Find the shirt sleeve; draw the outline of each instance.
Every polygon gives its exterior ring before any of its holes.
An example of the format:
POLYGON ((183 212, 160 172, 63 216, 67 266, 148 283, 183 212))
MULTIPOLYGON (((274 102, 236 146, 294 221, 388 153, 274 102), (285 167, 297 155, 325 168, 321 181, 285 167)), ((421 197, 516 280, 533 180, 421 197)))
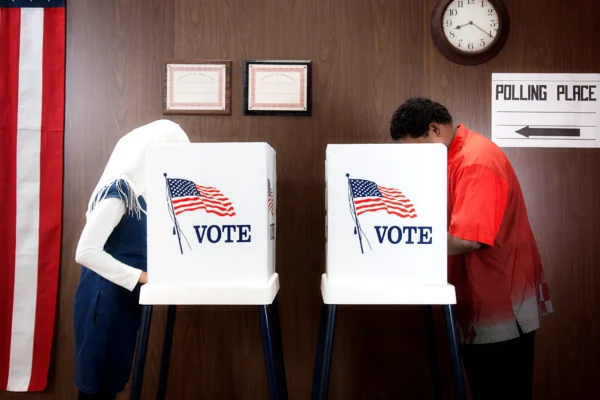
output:
POLYGON ((450 221, 449 234, 457 238, 474 242, 478 242, 489 246, 493 246, 505 212, 508 195, 508 182, 491 169, 480 165, 473 165, 465 169, 457 179, 452 197, 452 213, 450 221))
POLYGON ((127 265, 117 260, 105 251, 104 248, 106 241, 125 213, 126 209, 123 201, 117 198, 107 198, 98 203, 90 214, 82 233, 78 244, 75 257, 76 261, 108 280, 131 291, 134 289, 142 272, 141 270, 127 265))

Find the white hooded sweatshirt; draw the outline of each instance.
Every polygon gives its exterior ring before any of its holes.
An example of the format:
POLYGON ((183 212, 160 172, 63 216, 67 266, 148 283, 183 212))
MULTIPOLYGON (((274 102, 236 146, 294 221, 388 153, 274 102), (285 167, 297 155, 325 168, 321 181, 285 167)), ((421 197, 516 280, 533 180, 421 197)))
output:
POLYGON ((151 145, 164 143, 189 143, 189 138, 179 125, 169 120, 158 120, 133 130, 121 138, 115 147, 101 177, 90 198, 86 215, 87 220, 79 241, 76 252, 75 259, 78 263, 84 265, 106 279, 129 290, 133 290, 138 282, 142 271, 120 262, 104 251, 105 243, 126 212, 133 213, 140 217, 140 213, 145 213, 138 200, 139 196, 145 197, 147 182, 145 167, 145 161, 148 149, 151 145), (117 180, 123 180, 130 190, 122 190, 123 197, 126 201, 115 198, 104 198, 109 187, 117 180), (135 196, 126 197, 125 193, 134 193, 135 196))

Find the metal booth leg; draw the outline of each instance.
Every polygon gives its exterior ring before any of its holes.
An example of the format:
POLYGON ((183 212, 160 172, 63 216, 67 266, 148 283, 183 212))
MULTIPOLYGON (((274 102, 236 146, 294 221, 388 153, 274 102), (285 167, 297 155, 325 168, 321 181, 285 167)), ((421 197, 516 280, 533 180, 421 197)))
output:
POLYGON ((259 313, 264 353, 269 390, 270 400, 287 400, 287 390, 285 370, 283 359, 283 354, 277 297, 276 296, 269 310, 269 305, 259 305, 259 313))
POLYGON ((164 400, 166 395, 166 391, 172 344, 176 313, 176 305, 169 305, 168 308, 167 318, 164 337, 163 348, 158 386, 156 400, 164 400))
POLYGON ((279 384, 279 395, 281 399, 287 399, 288 397, 286 373, 283 351, 282 335, 281 331, 280 318, 278 303, 278 299, 276 296, 270 308, 272 326, 272 337, 275 356, 277 377, 279 384))
POLYGON ((332 358, 333 347, 335 328, 335 324, 337 309, 337 305, 329 304, 324 303, 320 322, 314 373, 311 400, 323 400, 327 399, 329 386, 332 358))
POLYGON ((439 370, 438 358, 436 349, 435 332, 433 313, 433 308, 431 305, 427 305, 425 318, 426 326, 427 342, 429 361, 433 387, 433 398, 436 400, 442 400, 442 385, 439 370))
POLYGON ((462 366, 460 356, 459 345, 457 336, 455 322, 452 307, 452 305, 444 305, 445 311, 448 334, 449 338, 451 355, 453 372, 457 397, 458 400, 466 400, 466 394, 463 374, 462 371, 462 366))
POLYGON ((139 400, 141 396, 142 383, 143 379, 146 356, 152 315, 153 305, 142 305, 142 312, 141 321, 136 348, 136 352, 134 366, 132 382, 130 393, 130 400, 139 400))

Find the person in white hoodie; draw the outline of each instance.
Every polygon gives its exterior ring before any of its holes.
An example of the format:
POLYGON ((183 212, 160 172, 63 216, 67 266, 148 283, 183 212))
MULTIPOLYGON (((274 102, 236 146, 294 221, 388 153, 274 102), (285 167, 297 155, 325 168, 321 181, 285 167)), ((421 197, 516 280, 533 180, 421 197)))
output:
POLYGON ((146 268, 147 264, 146 205, 144 197, 147 184, 145 161, 148 149, 152 144, 167 143, 189 143, 188 135, 176 123, 166 120, 158 120, 133 130, 119 140, 89 201, 86 216, 87 220, 77 247, 75 259, 82 267, 80 278, 74 300, 73 320, 75 344, 75 365, 74 380, 79 392, 79 399, 114 399, 118 393, 124 390, 130 375, 141 314, 139 302, 139 288, 147 281, 146 268))

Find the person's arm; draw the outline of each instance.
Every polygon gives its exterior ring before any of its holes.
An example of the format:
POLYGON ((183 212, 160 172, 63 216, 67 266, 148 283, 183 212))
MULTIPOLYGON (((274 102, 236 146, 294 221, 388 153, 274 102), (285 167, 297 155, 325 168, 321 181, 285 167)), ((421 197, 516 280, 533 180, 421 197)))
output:
POLYGON ((479 242, 475 242, 454 237, 449 232, 447 235, 447 249, 448 255, 457 255, 466 253, 477 250, 481 248, 481 244, 479 242))
POLYGON ((448 238, 448 255, 464 254, 486 247, 494 246, 495 239, 503 219, 508 197, 508 184, 507 180, 491 169, 480 165, 473 165, 461 172, 457 179, 452 199, 453 205, 449 229, 447 234, 448 238))
POLYGON ((104 250, 106 241, 125 213, 125 204, 119 198, 108 198, 99 202, 90 214, 79 240, 75 257, 76 261, 108 280, 131 291, 133 290, 138 282, 147 283, 147 274, 141 270, 127 265, 117 260, 104 250))

